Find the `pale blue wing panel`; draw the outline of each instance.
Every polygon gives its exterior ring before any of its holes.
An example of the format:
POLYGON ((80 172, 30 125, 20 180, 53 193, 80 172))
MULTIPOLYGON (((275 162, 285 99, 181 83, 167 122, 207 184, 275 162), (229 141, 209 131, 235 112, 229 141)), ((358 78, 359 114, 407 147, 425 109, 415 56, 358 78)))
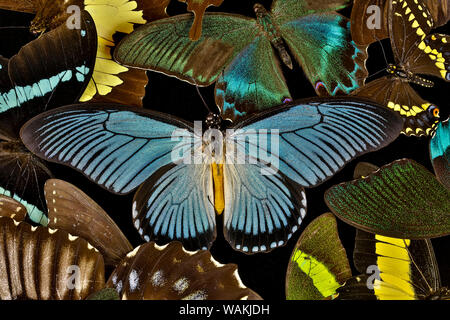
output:
POLYGON ((275 172, 271 174, 263 174, 266 165, 261 162, 254 164, 236 164, 231 161, 224 165, 224 192, 225 198, 224 221, 224 236, 234 249, 247 253, 267 252, 286 244, 301 223, 306 213, 306 196, 303 188, 299 186, 280 172, 275 172))
POLYGON ((235 144, 241 155, 255 159, 262 159, 275 165, 276 169, 303 187, 314 187, 327 180, 344 167, 346 163, 363 154, 377 150, 387 145, 397 138, 402 127, 402 121, 396 114, 377 104, 363 100, 351 98, 340 99, 316 99, 296 102, 266 111, 238 124, 234 133, 227 135, 227 144, 235 144), (259 139, 265 136, 258 134, 265 130, 271 134, 266 147, 259 139))
POLYGON ((271 44, 265 36, 259 36, 241 51, 226 69, 223 74, 218 80, 216 84, 215 95, 216 103, 221 109, 222 116, 233 121, 245 116, 267 108, 282 104, 284 100, 291 97, 277 58, 271 44))
POLYGON ((363 85, 368 73, 365 64, 368 56, 365 48, 361 48, 355 45, 351 38, 350 27, 350 21, 346 18, 338 14, 312 14, 286 23, 280 26, 280 30, 283 38, 286 42, 312 84, 319 95, 335 95, 339 93, 343 93, 347 94, 363 85))
POLYGON ((92 105, 76 105, 60 108, 40 115, 31 120, 22 128, 21 135, 23 141, 29 149, 43 159, 67 165, 80 171, 96 183, 113 192, 121 194, 129 193, 141 184, 151 175, 161 167, 172 162, 172 156, 191 146, 193 134, 189 124, 165 115, 147 110, 126 108, 110 105, 94 104, 92 105))
POLYGON ((184 247, 189 250, 205 249, 210 247, 216 236, 214 202, 211 165, 207 164, 185 164, 180 162, 176 164, 170 164, 160 169, 143 184, 138 190, 133 201, 133 220, 135 227, 143 239, 147 241, 154 241, 163 244, 176 240, 182 242, 184 247))

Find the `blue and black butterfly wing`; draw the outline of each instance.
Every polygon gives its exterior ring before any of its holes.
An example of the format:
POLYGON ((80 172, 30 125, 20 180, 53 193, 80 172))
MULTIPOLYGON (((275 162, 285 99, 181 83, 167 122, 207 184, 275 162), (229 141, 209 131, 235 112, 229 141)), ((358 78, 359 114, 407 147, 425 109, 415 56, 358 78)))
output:
POLYGON ((50 171, 41 160, 28 152, 20 140, 19 131, 22 125, 28 120, 39 113, 52 108, 77 101, 87 84, 95 62, 97 39, 94 23, 88 13, 82 13, 81 29, 69 29, 65 24, 58 28, 45 34, 26 45, 14 56, 8 60, 4 58, 0 58, 0 134, 0 188, 12 196, 17 197, 37 208, 29 211, 29 217, 36 223, 46 224, 44 195, 43 186, 46 180, 52 177, 50 171))
POLYGON ((210 247, 216 237, 216 229, 212 175, 211 166, 207 164, 197 164, 173 163, 163 167, 148 179, 137 191, 133 203, 133 221, 136 228, 143 239, 147 241, 154 241, 163 244, 176 240, 182 242, 184 247, 189 250, 205 249, 210 247))
MULTIPOLYGON (((307 188, 314 187, 324 182, 345 166, 346 163, 363 154, 377 150, 389 144, 397 138, 402 126, 402 121, 395 113, 367 100, 352 98, 336 98, 332 99, 314 99, 303 101, 298 101, 286 106, 270 109, 238 124, 234 129, 256 130, 269 128, 279 130, 279 152, 279 162, 278 170, 300 185, 307 188)), ((242 146, 243 150, 250 149, 240 140, 244 137, 236 133, 231 139, 242 146)), ((266 154, 274 154, 269 147, 266 154)))
POLYGON ((286 244, 301 223, 306 213, 306 197, 304 189, 281 172, 275 172, 271 174, 262 174, 267 168, 268 162, 259 161, 255 164, 238 164, 228 163, 224 165, 224 191, 225 199, 224 222, 224 234, 225 238, 235 250, 247 253, 267 252, 286 244))
POLYGON ((224 192, 225 196, 224 235, 235 249, 249 253, 268 251, 285 244, 301 223, 306 211, 306 198, 302 187, 315 187, 331 177, 357 156, 382 148, 397 138, 401 130, 402 122, 398 116, 374 103, 356 99, 317 99, 306 101, 299 101, 290 105, 278 107, 256 115, 236 125, 234 133, 227 135, 227 157, 237 154, 246 159, 245 165, 228 160, 224 167, 224 192), (262 144, 257 138, 259 130, 267 130, 271 132, 269 140, 262 144))
POLYGON ((95 26, 93 20, 87 12, 82 12, 81 29, 70 29, 64 24, 22 47, 18 54, 12 57, 8 63, 8 72, 11 86, 2 86, 0 94, 0 121, 1 125, 0 132, 2 136, 6 136, 17 140, 20 127, 28 120, 41 112, 77 101, 86 87, 92 73, 95 61, 97 46, 97 39, 95 26))
POLYGON ((160 168, 172 162, 172 153, 180 144, 172 139, 172 135, 177 129, 182 128, 192 131, 191 126, 183 121, 153 111, 135 109, 106 104, 87 104, 85 105, 71 105, 41 114, 24 125, 21 131, 21 138, 27 148, 40 157, 46 160, 67 165, 81 172, 93 181, 111 192, 118 194, 127 194, 135 189, 160 168))

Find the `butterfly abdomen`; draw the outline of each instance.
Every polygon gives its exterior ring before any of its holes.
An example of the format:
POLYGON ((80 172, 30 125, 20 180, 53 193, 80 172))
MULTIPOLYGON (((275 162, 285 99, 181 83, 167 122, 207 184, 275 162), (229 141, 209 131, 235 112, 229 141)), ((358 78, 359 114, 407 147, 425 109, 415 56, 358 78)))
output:
POLYGON ((281 59, 285 65, 291 69, 293 69, 293 65, 292 60, 289 54, 286 49, 284 42, 281 36, 281 33, 278 28, 273 22, 270 13, 260 4, 255 4, 254 7, 255 13, 257 17, 258 24, 260 28, 263 33, 271 43, 278 52, 281 59))

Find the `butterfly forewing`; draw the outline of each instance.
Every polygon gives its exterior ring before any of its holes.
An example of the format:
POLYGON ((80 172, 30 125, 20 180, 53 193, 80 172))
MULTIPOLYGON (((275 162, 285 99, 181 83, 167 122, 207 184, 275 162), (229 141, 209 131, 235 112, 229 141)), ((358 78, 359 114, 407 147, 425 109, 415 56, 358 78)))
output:
POLYGON ((125 256, 129 252, 133 249, 131 245, 115 223, 102 208, 83 192, 74 186, 61 180, 53 179, 49 179, 45 184, 45 193, 48 210, 49 227, 64 230, 73 235, 79 236, 88 241, 101 252, 107 265, 117 265, 125 256))
POLYGON ((450 221, 448 213, 450 209, 449 190, 439 183, 433 174, 429 172, 419 164, 411 160, 403 159, 394 162, 383 167, 378 171, 364 178, 339 184, 326 191, 325 196, 325 201, 334 214, 346 222, 365 231, 371 232, 385 236, 407 239, 420 239, 444 236, 450 234, 450 221))

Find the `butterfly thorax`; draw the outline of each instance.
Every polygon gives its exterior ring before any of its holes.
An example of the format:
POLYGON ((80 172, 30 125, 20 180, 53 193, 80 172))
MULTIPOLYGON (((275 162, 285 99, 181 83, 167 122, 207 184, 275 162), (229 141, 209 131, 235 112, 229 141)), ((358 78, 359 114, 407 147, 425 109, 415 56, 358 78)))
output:
POLYGON ((386 71, 390 74, 405 81, 419 85, 425 87, 433 87, 434 83, 431 81, 423 78, 409 71, 404 67, 391 64, 387 67, 386 71))
POLYGON ((281 38, 281 34, 276 25, 273 21, 271 15, 262 5, 258 3, 254 5, 254 9, 257 19, 258 24, 260 28, 263 33, 271 43, 278 52, 281 59, 285 65, 291 69, 293 69, 292 59, 286 49, 283 39, 281 38))
POLYGON ((68 7, 75 5, 82 9, 84 1, 82 0, 46 0, 42 1, 38 1, 39 5, 36 15, 33 21, 31 22, 30 31, 37 34, 42 33, 50 29, 53 29, 61 25, 69 18, 68 7))

